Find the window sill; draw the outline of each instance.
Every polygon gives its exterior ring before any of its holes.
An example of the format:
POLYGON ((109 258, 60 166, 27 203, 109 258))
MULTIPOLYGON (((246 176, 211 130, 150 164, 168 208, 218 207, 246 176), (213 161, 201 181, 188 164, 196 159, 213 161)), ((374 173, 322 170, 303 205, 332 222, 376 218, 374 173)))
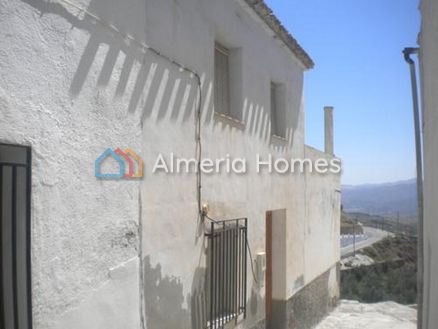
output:
POLYGON ((290 141, 285 137, 281 136, 280 136, 273 134, 275 135, 271 135, 271 140, 279 141, 287 143, 288 142, 290 141))
POLYGON ((215 111, 214 114, 215 119, 220 120, 241 129, 245 128, 245 122, 238 119, 238 118, 225 114, 218 112, 215 111))

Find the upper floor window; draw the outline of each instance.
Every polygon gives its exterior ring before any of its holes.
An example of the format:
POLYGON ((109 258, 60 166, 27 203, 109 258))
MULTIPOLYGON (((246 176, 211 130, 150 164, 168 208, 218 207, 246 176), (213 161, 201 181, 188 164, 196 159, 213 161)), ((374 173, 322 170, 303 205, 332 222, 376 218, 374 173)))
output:
POLYGON ((286 113, 285 102, 284 85, 282 84, 271 82, 270 85, 270 106, 271 128, 271 135, 282 138, 286 138, 286 113))
POLYGON ((230 102, 230 50, 217 43, 215 44, 214 65, 214 99, 215 111, 227 115, 231 115, 230 102))

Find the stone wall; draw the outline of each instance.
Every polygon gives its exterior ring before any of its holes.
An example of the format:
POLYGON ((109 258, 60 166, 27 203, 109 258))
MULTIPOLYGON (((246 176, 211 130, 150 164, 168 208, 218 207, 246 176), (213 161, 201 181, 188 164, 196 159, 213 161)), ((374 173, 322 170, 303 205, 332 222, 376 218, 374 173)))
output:
POLYGON ((334 309, 339 298, 340 270, 339 264, 337 264, 304 287, 291 298, 286 301, 275 301, 273 307, 272 322, 269 327, 271 329, 308 329, 312 328, 322 320, 328 313, 334 309))

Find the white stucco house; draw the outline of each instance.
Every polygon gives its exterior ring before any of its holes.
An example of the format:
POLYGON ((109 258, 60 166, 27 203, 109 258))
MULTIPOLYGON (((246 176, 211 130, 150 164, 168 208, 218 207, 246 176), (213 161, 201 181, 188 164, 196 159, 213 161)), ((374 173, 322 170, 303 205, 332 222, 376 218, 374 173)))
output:
MULTIPOLYGON (((340 174, 259 172, 253 167, 257 154, 263 159, 333 159, 332 108, 326 107, 326 151, 320 151, 305 145, 304 128, 303 74, 314 66, 311 59, 261 0, 0 0, 0 136, 1 292, 0 323, 7 329, 70 329, 303 328, 312 328, 334 305, 339 295, 340 174), (248 162, 247 173, 228 172, 226 164, 219 173, 192 172, 172 173, 152 170, 160 154, 168 161, 171 156, 196 160, 245 158, 248 162), (107 149, 130 149, 142 159, 142 178, 115 176, 110 179, 96 177, 95 160, 107 149)), ((138 161, 132 171, 138 174, 138 161)))

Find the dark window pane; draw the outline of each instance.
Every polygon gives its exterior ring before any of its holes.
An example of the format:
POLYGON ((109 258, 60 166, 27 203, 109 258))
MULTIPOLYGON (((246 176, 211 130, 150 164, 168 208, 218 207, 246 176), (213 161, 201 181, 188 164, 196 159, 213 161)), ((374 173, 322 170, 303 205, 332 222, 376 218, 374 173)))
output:
POLYGON ((5 324, 5 328, 14 328, 14 308, 13 279, 13 266, 12 243, 12 167, 6 166, 2 168, 2 185, 1 189, 2 199, 2 211, 1 215, 2 235, 2 253, 3 293, 5 324))
POLYGON ((12 146, 10 145, 0 144, 0 163, 2 162, 13 163, 22 164, 26 164, 27 160, 27 148, 23 147, 12 146))

